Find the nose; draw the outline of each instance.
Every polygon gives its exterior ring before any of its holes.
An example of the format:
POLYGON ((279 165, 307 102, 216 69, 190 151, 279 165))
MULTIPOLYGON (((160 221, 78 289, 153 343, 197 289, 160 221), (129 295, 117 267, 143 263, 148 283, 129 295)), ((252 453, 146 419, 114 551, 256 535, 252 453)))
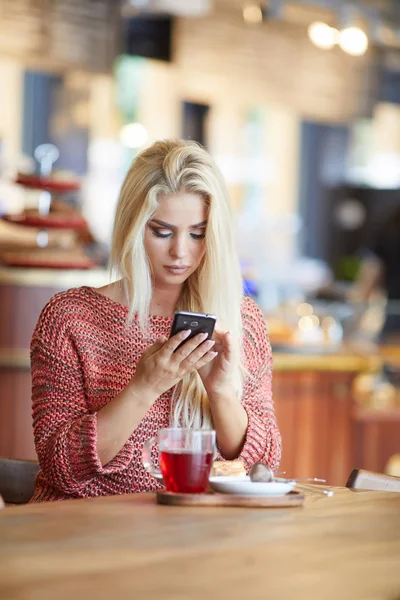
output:
POLYGON ((183 235, 176 235, 173 239, 170 248, 170 254, 172 258, 178 259, 182 259, 187 256, 188 248, 188 242, 187 238, 183 235))

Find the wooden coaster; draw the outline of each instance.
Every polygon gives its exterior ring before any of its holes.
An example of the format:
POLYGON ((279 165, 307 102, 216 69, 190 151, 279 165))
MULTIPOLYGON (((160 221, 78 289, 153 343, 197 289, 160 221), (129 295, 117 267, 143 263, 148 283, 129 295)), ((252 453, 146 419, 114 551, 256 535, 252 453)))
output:
POLYGON ((178 506, 229 506, 233 507, 264 508, 271 508, 294 507, 303 505, 305 497, 298 492, 292 491, 285 495, 276 497, 268 496, 249 496, 208 492, 204 494, 182 494, 169 492, 165 490, 157 491, 157 503, 165 505, 178 506))

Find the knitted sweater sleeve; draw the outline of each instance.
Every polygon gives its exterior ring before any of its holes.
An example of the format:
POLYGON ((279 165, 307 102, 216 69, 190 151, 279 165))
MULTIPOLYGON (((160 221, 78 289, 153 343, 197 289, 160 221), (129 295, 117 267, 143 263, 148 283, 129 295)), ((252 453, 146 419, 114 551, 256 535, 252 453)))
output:
POLYGON ((256 462, 262 462, 269 466, 275 472, 278 468, 281 456, 281 438, 275 415, 272 394, 272 354, 265 323, 264 318, 257 304, 249 298, 245 298, 242 311, 244 338, 244 345, 245 365, 248 371, 245 377, 242 403, 248 415, 248 426, 244 445, 238 458, 244 463, 247 470, 256 462))
POLYGON ((72 495, 83 488, 95 478, 117 472, 127 466, 132 458, 133 446, 129 439, 116 456, 106 466, 102 465, 97 453, 97 420, 96 413, 90 412, 87 405, 83 370, 71 331, 71 318, 61 318, 69 314, 67 310, 54 300, 49 303, 42 312, 32 337, 31 348, 32 400, 34 440, 41 468, 48 482, 63 493, 72 495))

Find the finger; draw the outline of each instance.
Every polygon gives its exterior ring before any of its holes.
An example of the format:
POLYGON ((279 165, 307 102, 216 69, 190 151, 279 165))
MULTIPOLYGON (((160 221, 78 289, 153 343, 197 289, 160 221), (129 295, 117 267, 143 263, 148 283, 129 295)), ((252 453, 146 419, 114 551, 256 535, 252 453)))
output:
POLYGON ((213 335, 213 339, 214 338, 218 340, 221 340, 225 334, 226 332, 226 330, 214 329, 213 335))
POLYGON ((229 331, 225 333, 224 340, 224 346, 227 352, 233 353, 233 342, 231 333, 229 331))
POLYGON ((194 368, 197 370, 201 369, 204 366, 209 363, 213 360, 218 356, 218 352, 214 351, 211 351, 206 354, 195 364, 194 368))
POLYGON ((168 339, 164 345, 162 349, 162 353, 167 356, 172 354, 178 347, 190 334, 191 329, 182 331, 168 339))
POLYGON ((234 360, 235 353, 232 341, 232 335, 228 332, 223 336, 223 340, 219 343, 216 344, 214 350, 219 352, 221 358, 220 365, 224 371, 228 370, 234 360))
POLYGON ((214 340, 207 340, 201 344, 183 359, 181 363, 181 367, 185 369, 189 368, 193 368, 203 356, 209 352, 214 345, 214 340))
POLYGON ((224 352, 225 348, 224 342, 223 342, 220 340, 215 340, 215 345, 214 350, 220 352, 220 353, 224 352))
POLYGON ((228 327, 221 321, 218 321, 214 329, 214 333, 215 333, 218 335, 223 335, 228 331, 228 327))
POLYGON ((226 351, 231 352, 233 351, 232 337, 230 333, 231 332, 225 332, 223 333, 218 335, 215 341, 216 341, 215 350, 216 350, 221 353, 226 351))
POLYGON ((207 340, 207 333, 198 334, 191 339, 186 342, 175 352, 175 357, 177 361, 181 362, 187 357, 203 343, 207 340))
POLYGON ((160 336, 155 342, 155 343, 150 346, 145 352, 146 356, 149 356, 157 352, 163 347, 167 340, 167 336, 160 336))

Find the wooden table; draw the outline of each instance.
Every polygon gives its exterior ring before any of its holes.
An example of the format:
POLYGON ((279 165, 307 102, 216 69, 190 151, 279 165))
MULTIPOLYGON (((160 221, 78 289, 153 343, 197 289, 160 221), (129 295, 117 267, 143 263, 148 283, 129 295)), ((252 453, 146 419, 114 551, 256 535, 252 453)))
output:
POLYGON ((113 599, 222 600, 324 599, 397 600, 400 596, 400 494, 383 492, 357 492, 337 487, 334 497, 308 496, 304 507, 287 509, 203 508, 181 508, 156 505, 154 494, 145 494, 71 501, 6 508, 0 511, 0 599, 37 600, 113 599))

